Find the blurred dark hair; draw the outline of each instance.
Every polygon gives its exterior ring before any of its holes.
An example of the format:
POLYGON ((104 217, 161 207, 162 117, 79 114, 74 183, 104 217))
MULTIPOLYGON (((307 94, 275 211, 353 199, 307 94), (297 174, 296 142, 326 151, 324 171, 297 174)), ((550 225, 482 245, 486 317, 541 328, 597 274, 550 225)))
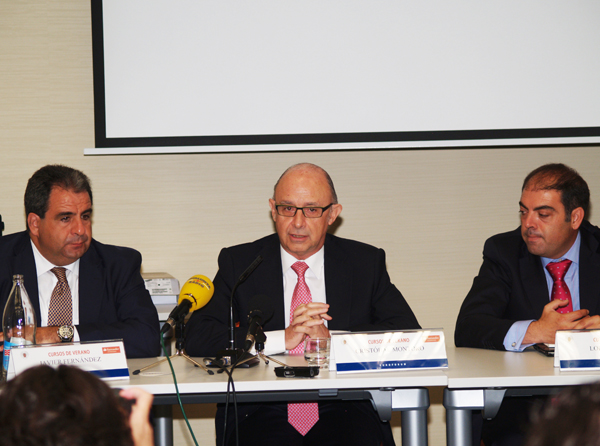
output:
POLYGON ((25 212, 26 218, 30 213, 34 213, 43 219, 49 207, 49 199, 51 191, 55 187, 59 187, 66 190, 72 190, 77 193, 83 192, 87 192, 91 203, 93 203, 92 191, 89 178, 81 171, 62 165, 46 165, 35 172, 28 181, 24 197, 25 212))
POLYGON ((93 374, 74 367, 61 365, 56 369, 46 366, 37 366, 26 370, 7 383, 0 393, 0 443, 5 446, 134 446, 128 419, 113 390, 93 374))
POLYGON ((526 446, 600 446, 600 383, 568 387, 562 391, 555 397, 547 401, 543 409, 534 411, 532 415, 532 423, 527 437, 526 446))
POLYGON ((561 201, 565 209, 567 220, 565 221, 570 221, 572 211, 580 206, 584 211, 584 219, 589 219, 589 212, 590 192, 587 184, 577 171, 561 163, 543 165, 528 174, 523 183, 522 190, 528 189, 539 190, 556 190, 561 193, 561 201))

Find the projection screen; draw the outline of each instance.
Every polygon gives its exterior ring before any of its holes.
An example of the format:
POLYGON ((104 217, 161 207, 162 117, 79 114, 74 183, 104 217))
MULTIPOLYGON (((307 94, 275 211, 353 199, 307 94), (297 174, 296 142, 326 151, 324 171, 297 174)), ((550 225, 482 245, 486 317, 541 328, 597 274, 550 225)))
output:
POLYGON ((489 1, 317 0, 252 0, 247 2, 227 0, 92 0, 93 51, 96 147, 85 149, 84 154, 215 152, 411 148, 572 144, 600 143, 600 1, 515 0, 489 1))

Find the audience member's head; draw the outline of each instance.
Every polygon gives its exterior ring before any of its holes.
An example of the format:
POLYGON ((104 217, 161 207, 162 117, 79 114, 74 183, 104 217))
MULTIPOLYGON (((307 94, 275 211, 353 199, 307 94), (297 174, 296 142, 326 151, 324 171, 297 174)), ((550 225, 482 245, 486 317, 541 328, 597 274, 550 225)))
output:
MULTIPOLYGON (((1 443, 5 446, 105 446, 132 446, 153 443, 133 442, 136 435, 136 426, 130 427, 130 417, 117 395, 103 382, 92 374, 71 366, 60 366, 56 369, 46 366, 38 366, 26 370, 10 381, 6 383, 0 394, 0 421, 1 443)), ((145 401, 136 409, 142 411, 149 429, 148 414, 152 399, 151 395, 147 394, 139 398, 145 401)), ((139 399, 133 407, 138 406, 139 399)))
POLYGON ((561 391, 559 395, 548 401, 542 410, 534 413, 532 417, 532 424, 527 439, 526 446, 600 446, 600 383, 569 387, 561 391))

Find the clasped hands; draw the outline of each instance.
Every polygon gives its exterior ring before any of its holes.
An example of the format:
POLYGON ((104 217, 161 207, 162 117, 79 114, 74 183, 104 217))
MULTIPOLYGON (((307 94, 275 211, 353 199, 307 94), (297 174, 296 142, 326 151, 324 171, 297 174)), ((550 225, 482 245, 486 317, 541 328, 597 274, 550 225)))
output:
POLYGON ((330 337, 329 331, 325 325, 325 320, 329 321, 333 318, 327 314, 329 308, 329 304, 316 302, 299 305, 294 311, 293 320, 289 327, 285 329, 285 346, 286 350, 291 350, 303 342, 307 336, 312 338, 321 337, 330 337))
POLYGON ((529 326, 522 342, 523 344, 546 343, 553 344, 555 341, 555 335, 557 330, 575 329, 596 329, 600 328, 600 315, 589 316, 589 311, 585 309, 579 310, 564 314, 558 313, 557 310, 561 307, 568 305, 568 300, 554 300, 545 305, 540 319, 532 322, 529 326))

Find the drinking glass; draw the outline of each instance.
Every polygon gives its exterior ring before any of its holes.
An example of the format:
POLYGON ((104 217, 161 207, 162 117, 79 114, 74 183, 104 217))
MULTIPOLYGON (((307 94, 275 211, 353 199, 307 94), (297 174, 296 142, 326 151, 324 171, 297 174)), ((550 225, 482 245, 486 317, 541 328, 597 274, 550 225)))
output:
POLYGON ((330 352, 330 338, 311 338, 307 337, 305 340, 304 349, 304 356, 309 366, 318 366, 323 369, 328 369, 330 352))

